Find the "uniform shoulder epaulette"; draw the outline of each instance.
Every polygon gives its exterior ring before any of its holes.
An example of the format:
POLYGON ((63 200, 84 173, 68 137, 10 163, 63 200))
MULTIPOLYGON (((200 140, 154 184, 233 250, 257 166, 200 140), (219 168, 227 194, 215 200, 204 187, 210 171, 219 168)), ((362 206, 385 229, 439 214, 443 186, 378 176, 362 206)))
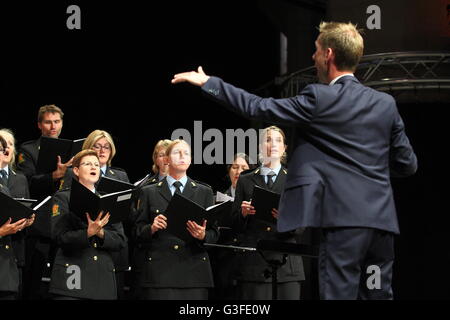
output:
POLYGON ((144 179, 146 180, 146 184, 153 184, 158 182, 159 180, 158 181, 158 176, 154 174, 148 174, 144 179))
POLYGON ((67 191, 71 189, 70 187, 68 187, 60 189, 55 192, 56 193, 67 191))
POLYGON ((197 184, 205 186, 212 189, 213 188, 209 185, 201 181, 193 180, 192 179, 191 183, 194 188, 196 185, 197 184))

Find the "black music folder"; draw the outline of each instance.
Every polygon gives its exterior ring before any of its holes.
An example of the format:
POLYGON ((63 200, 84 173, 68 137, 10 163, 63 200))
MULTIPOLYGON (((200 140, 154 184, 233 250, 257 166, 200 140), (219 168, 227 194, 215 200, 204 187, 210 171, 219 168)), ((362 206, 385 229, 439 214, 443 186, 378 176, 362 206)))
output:
POLYGON ((195 221, 198 225, 203 225, 203 221, 207 219, 207 228, 213 225, 221 219, 223 214, 226 214, 228 209, 231 210, 231 202, 226 202, 211 206, 206 209, 187 198, 177 193, 175 193, 168 205, 164 214, 167 219, 167 230, 168 232, 186 242, 194 239, 187 229, 187 220, 195 221))
MULTIPOLYGON (((30 199, 20 199, 16 200, 1 192, 0 193, 0 226, 3 225, 11 216, 11 223, 13 223, 24 218, 28 218, 35 213, 37 209, 45 203, 49 198, 44 199, 43 201, 33 208, 32 205, 36 200, 30 199)), ((35 215, 35 223, 37 220, 39 215, 35 215)))
POLYGON ((165 211, 164 215, 167 219, 167 231, 178 238, 186 242, 194 239, 191 235, 187 229, 187 220, 195 221, 197 224, 202 225, 206 215, 206 211, 203 207, 181 195, 175 192, 165 211))
POLYGON ((211 226, 217 224, 218 227, 231 227, 232 222, 231 218, 233 202, 230 200, 225 201, 209 207, 206 209, 207 213, 205 217, 207 220, 207 226, 211 226))
POLYGON ((82 150, 82 146, 84 142, 85 138, 82 139, 72 140, 53 138, 42 136, 40 139, 40 145, 38 158, 36 171, 39 173, 48 173, 52 172, 56 169, 57 165, 57 156, 60 156, 62 163, 65 163, 71 159, 75 155, 82 150))
MULTIPOLYGON (((42 237, 51 238, 51 227, 52 205, 51 196, 48 196, 40 203, 34 206, 33 209, 35 212, 35 218, 34 222, 31 226, 27 228, 27 236, 38 236, 42 237)), ((29 200, 27 199, 19 199, 18 201, 22 202, 24 200, 29 200)))
POLYGON ((86 212, 88 212, 92 220, 95 220, 100 212, 102 210, 105 215, 108 211, 110 214, 109 223, 117 223, 125 220, 129 217, 133 192, 134 191, 130 189, 103 195, 97 195, 74 179, 73 178, 71 189, 69 205, 70 211, 79 216, 81 220, 86 221, 86 212))
POLYGON ((255 218, 264 222, 272 224, 276 224, 276 219, 272 215, 272 208, 278 209, 280 198, 280 194, 265 189, 255 185, 253 191, 251 204, 254 206, 256 211, 255 218))
POLYGON ((98 183, 97 190, 100 193, 105 193, 105 194, 123 191, 136 188, 134 185, 129 183, 103 176, 104 177, 101 177, 98 183))
POLYGON ((12 198, 17 201, 18 201, 24 205, 30 208, 32 208, 34 204, 35 205, 37 204, 37 200, 35 199, 19 198, 12 198))

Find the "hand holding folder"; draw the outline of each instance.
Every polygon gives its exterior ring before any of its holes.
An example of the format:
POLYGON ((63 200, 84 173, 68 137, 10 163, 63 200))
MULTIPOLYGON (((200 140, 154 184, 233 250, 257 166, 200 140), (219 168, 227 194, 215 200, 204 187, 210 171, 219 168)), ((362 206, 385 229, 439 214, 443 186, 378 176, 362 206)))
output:
POLYGON ((267 190, 256 185, 253 190, 252 201, 251 200, 252 206, 254 206, 256 211, 255 218, 269 224, 276 224, 276 220, 272 214, 272 209, 278 209, 280 198, 280 194, 267 190))
POLYGON ((193 236, 188 232, 188 221, 193 221, 200 226, 205 226, 207 230, 217 222, 222 221, 223 216, 226 216, 228 212, 231 212, 231 202, 229 201, 206 208, 206 209, 194 202, 177 193, 175 193, 169 203, 164 215, 167 219, 167 226, 166 230, 173 235, 186 242, 192 240, 193 236), (208 221, 206 225, 204 225, 204 220, 208 221))
MULTIPOLYGON (((41 202, 37 206, 32 207, 32 203, 36 202, 36 200, 30 199, 15 199, 8 196, 0 192, 0 225, 3 225, 10 218, 13 223, 22 219, 30 219, 33 214, 37 213, 39 208, 49 201, 50 197, 48 197, 41 202)), ((36 221, 38 221, 40 215, 38 214, 35 216, 37 217, 36 221)))
POLYGON ((175 193, 171 199, 166 210, 164 215, 167 219, 167 226, 166 230, 170 233, 183 241, 187 242, 193 239, 193 238, 187 229, 187 221, 195 221, 199 225, 203 225, 203 222, 206 216, 206 210, 201 206, 179 194, 175 193))
POLYGON ((81 151, 85 138, 82 139, 72 140, 53 138, 42 136, 40 142, 39 152, 36 171, 39 173, 49 173, 55 171, 57 167, 57 158, 59 155, 61 159, 61 163, 66 163, 75 155, 80 151, 81 151))
POLYGON ((129 217, 133 192, 131 189, 107 194, 99 196, 86 188, 76 180, 72 179, 72 184, 69 205, 70 211, 79 216, 81 220, 86 221, 86 214, 88 212, 91 220, 96 220, 100 211, 110 214, 109 223, 117 223, 125 220, 129 217))

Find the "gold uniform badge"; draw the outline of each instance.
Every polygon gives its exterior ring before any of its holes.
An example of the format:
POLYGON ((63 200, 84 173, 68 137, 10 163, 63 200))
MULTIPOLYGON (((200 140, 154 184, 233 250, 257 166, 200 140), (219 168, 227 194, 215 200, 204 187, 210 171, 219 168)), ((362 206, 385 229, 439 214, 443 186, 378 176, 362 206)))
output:
POLYGON ((24 156, 23 153, 19 153, 18 158, 18 160, 17 160, 20 165, 22 163, 25 162, 24 156))
POLYGON ((54 217, 60 214, 59 207, 59 205, 58 204, 54 204, 52 208, 52 217, 54 217))

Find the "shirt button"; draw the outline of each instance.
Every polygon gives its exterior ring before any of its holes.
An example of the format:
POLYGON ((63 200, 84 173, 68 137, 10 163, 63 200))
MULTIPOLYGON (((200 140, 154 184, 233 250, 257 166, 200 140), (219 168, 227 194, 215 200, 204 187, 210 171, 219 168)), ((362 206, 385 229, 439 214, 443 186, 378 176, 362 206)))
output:
POLYGON ((203 261, 206 261, 206 257, 203 257, 203 261))
POLYGON ((94 248, 97 248, 97 243, 94 243, 94 248))
POLYGON ((5 249, 9 250, 7 249, 9 249, 9 245, 5 245, 5 249))
POLYGON ((153 259, 150 257, 147 259, 150 261, 153 259))
POLYGON ((235 238, 234 237, 233 242, 237 242, 237 239, 235 238))
POLYGON ((177 250, 178 250, 179 246, 178 245, 174 245, 174 249, 177 250))
POLYGON ((157 208, 156 213, 159 213, 159 210, 157 208))
POLYGON ((271 231, 271 227, 267 227, 266 230, 266 231, 270 232, 268 231, 271 231))
POLYGON ((97 258, 99 257, 95 256, 93 257, 94 261, 97 261, 99 259, 97 258))
POLYGON ((69 263, 68 265, 66 262, 65 267, 69 267, 69 263))

